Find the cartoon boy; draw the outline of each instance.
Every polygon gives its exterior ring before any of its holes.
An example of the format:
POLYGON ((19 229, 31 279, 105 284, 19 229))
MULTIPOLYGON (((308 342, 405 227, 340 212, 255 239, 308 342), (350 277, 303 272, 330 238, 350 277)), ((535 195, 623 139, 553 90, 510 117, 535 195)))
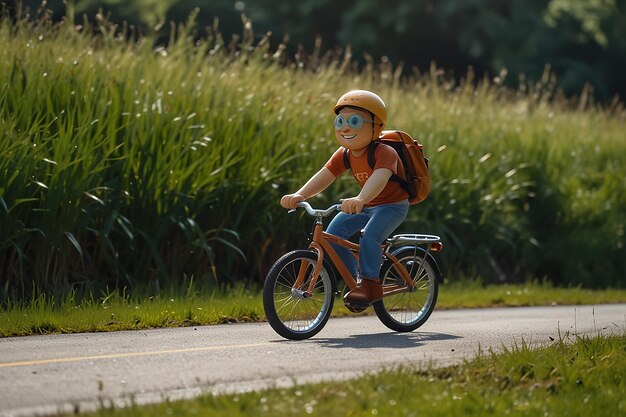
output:
POLYGON ((361 188, 360 192, 357 196, 344 199, 341 204, 341 211, 331 222, 327 229, 328 233, 346 239, 363 229, 363 235, 360 240, 360 253, 358 265, 348 249, 337 245, 333 246, 350 272, 359 279, 357 287, 347 293, 344 298, 347 304, 366 306, 382 298, 382 284, 379 276, 382 257, 381 243, 403 222, 409 209, 408 194, 399 182, 389 180, 393 174, 405 179, 403 166, 396 151, 389 146, 381 143, 375 149, 373 169, 368 163, 367 148, 373 141, 378 139, 385 125, 387 112, 385 104, 379 96, 369 91, 361 90, 352 90, 340 97, 333 110, 337 115, 334 122, 336 139, 341 145, 321 170, 314 175, 295 193, 282 196, 280 203, 284 208, 292 209, 300 202, 317 195, 331 185, 337 177, 347 170, 343 152, 347 152, 350 167, 353 176, 361 188))

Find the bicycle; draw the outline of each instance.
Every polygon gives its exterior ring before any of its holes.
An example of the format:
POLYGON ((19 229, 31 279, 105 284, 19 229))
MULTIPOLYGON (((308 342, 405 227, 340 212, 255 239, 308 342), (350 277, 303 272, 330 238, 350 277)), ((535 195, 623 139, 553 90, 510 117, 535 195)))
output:
MULTIPOLYGON (((325 210, 313 209, 309 203, 302 202, 297 205, 315 218, 311 243, 308 249, 294 250, 280 257, 270 269, 264 282, 263 293, 264 310, 269 324, 282 337, 293 340, 307 339, 317 334, 327 323, 334 305, 334 297, 339 294, 336 275, 343 279, 349 289, 353 289, 357 283, 332 247, 331 242, 348 248, 358 261, 359 245, 348 240, 339 238, 324 231, 323 218, 342 208, 338 203, 325 210)), ((381 266, 381 274, 383 286, 383 299, 372 304, 375 312, 381 322, 390 329, 400 332, 410 332, 424 324, 433 311, 437 300, 439 284, 444 280, 441 271, 431 252, 442 251, 443 245, 439 236, 421 234, 400 234, 389 237, 383 244, 383 258, 381 266)), ((364 311, 367 307, 346 305, 353 312, 364 311)))

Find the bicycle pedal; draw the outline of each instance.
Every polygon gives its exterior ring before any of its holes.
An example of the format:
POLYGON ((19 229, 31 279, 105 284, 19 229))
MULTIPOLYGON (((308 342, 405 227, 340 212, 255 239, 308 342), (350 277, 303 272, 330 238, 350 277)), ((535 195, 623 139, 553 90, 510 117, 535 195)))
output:
POLYGON ((369 307, 369 305, 363 304, 357 304, 345 301, 344 302, 346 308, 350 311, 354 313, 359 313, 365 310, 369 307))

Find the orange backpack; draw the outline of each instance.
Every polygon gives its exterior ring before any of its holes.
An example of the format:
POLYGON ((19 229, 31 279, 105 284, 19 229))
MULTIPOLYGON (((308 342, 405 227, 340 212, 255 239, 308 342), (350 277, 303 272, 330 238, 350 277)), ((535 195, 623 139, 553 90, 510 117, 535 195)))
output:
MULTIPOLYGON (((389 179, 400 183, 409 195, 409 202, 411 205, 419 203, 426 199, 430 190, 430 178, 428 166, 428 159, 424 157, 423 146, 413 139, 408 133, 396 130, 390 130, 388 131, 383 131, 378 140, 372 142, 368 148, 368 165, 373 169, 375 165, 374 156, 376 148, 379 143, 383 143, 390 146, 397 152, 404 167, 406 179, 401 178, 395 174, 389 179)), ((349 159, 347 150, 344 150, 343 157, 344 164, 347 169, 350 169, 349 159)))

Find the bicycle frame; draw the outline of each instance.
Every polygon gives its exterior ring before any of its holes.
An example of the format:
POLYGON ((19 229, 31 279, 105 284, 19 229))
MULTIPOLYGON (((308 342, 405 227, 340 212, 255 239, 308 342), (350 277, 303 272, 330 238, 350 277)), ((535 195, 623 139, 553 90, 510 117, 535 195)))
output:
MULTIPOLYGON (((358 259, 360 249, 359 245, 328 233, 323 230, 323 223, 321 217, 317 217, 314 227, 313 234, 313 238, 309 248, 317 253, 317 262, 313 271, 313 275, 304 296, 312 295, 323 264, 323 259, 327 254, 341 277, 351 290, 355 288, 357 283, 331 244, 334 243, 349 249, 356 259, 358 259)), ((383 244, 383 251, 386 257, 394 266, 396 270, 404 281, 407 286, 391 285, 387 285, 383 287, 383 297, 402 292, 411 291, 415 285, 408 272, 400 262, 390 253, 386 249, 387 245, 383 244)), ((304 263, 302 263, 296 280, 293 287, 295 289, 300 288, 304 282, 306 273, 307 267, 304 263)), ((420 270, 423 266, 424 258, 420 270)))

